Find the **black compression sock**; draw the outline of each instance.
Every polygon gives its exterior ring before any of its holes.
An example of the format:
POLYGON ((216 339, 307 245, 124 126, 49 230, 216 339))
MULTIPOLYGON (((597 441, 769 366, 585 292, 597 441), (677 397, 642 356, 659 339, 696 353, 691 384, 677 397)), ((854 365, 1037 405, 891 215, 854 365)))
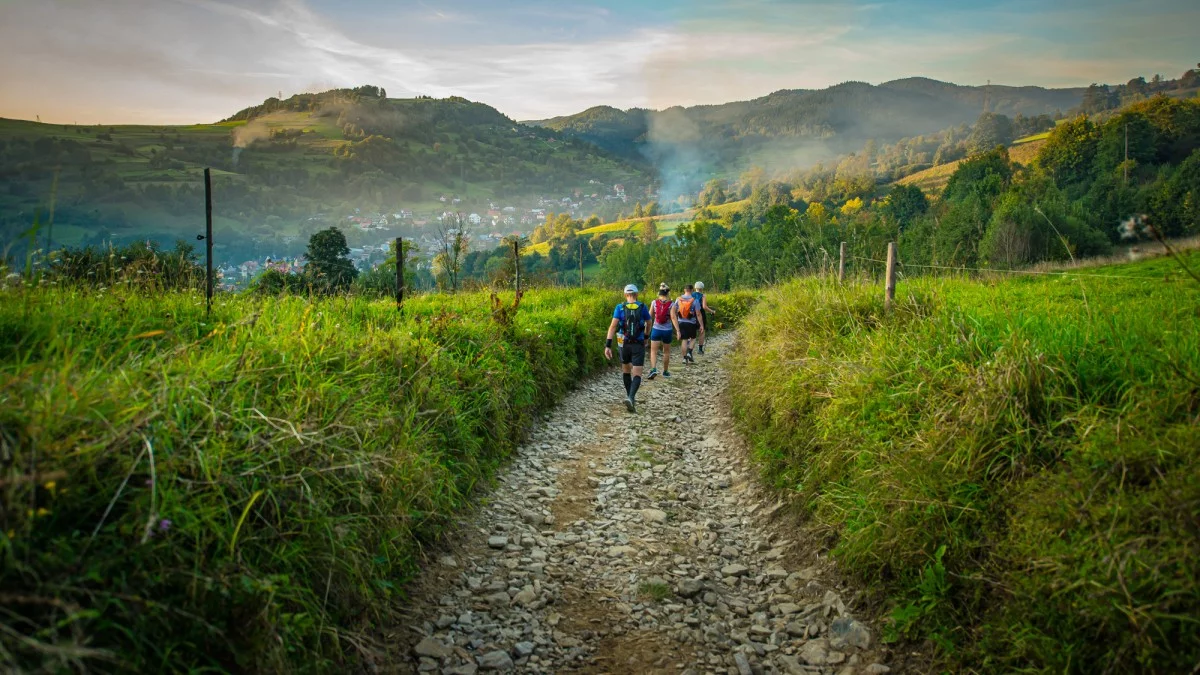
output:
POLYGON ((632 377, 630 373, 623 373, 623 380, 625 388, 628 396, 632 385, 632 377))
POLYGON ((642 376, 633 376, 629 396, 631 399, 635 398, 638 390, 640 386, 642 380, 642 376))

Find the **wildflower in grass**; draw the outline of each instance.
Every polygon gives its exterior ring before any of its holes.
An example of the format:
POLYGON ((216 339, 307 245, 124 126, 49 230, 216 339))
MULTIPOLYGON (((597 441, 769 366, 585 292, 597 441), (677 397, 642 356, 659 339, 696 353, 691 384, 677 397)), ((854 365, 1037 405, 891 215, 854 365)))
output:
POLYGON ((56 481, 51 480, 44 483, 43 487, 48 491, 54 492, 56 485, 56 481))
POLYGON ((158 524, 158 528, 160 532, 165 533, 171 529, 172 525, 172 521, 164 518, 160 520, 158 524))

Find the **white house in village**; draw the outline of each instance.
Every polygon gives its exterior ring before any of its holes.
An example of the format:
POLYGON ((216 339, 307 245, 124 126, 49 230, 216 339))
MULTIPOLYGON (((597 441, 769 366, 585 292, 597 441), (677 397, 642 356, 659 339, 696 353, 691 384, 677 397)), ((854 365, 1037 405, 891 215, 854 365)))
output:
POLYGON ((482 221, 482 217, 477 213, 472 212, 468 217, 468 221, 473 225, 479 225, 482 221))

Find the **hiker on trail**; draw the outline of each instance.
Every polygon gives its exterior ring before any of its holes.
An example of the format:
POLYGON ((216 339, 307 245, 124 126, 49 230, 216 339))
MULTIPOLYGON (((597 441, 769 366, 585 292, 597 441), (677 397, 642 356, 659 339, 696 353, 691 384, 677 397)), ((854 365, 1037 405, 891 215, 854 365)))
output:
POLYGON ((659 288, 658 297, 651 303, 650 312, 653 318, 653 325, 650 336, 650 362, 651 368, 645 379, 652 380, 657 376, 656 357, 661 346, 662 351, 663 378, 670 377, 669 368, 671 345, 674 336, 679 330, 678 322, 674 314, 674 304, 670 298, 670 288, 664 281, 659 288))
POLYGON ((689 283, 685 288, 685 293, 677 298, 674 304, 678 324, 684 363, 694 363, 693 346, 697 336, 704 328, 700 311, 699 301, 693 293, 695 287, 689 283))
POLYGON ((616 305, 606 339, 605 354, 606 359, 612 360, 612 344, 614 335, 619 333, 621 337, 620 352, 623 380, 626 393, 625 406, 630 413, 636 411, 636 394, 641 383, 645 352, 645 341, 650 331, 652 318, 646 305, 638 301, 638 289, 636 285, 630 284, 624 288, 626 302, 616 305))
POLYGON ((701 320, 701 327, 698 339, 698 352, 703 355, 705 345, 707 329, 709 325, 709 314, 716 312, 708 307, 707 303, 706 294, 703 292, 705 287, 703 281, 696 281, 694 286, 693 296, 698 299, 699 305, 699 312, 701 320))

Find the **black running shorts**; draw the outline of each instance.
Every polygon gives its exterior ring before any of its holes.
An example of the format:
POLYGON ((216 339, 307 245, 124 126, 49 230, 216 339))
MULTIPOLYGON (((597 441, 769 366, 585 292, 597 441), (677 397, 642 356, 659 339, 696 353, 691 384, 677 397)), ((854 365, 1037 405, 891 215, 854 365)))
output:
POLYGON ((680 338, 684 340, 696 339, 699 327, 697 323, 693 323, 681 321, 680 320, 679 325, 680 338))
POLYGON ((644 365, 645 347, 643 343, 635 343, 627 341, 622 344, 620 351, 621 364, 630 364, 634 366, 640 367, 644 365))

